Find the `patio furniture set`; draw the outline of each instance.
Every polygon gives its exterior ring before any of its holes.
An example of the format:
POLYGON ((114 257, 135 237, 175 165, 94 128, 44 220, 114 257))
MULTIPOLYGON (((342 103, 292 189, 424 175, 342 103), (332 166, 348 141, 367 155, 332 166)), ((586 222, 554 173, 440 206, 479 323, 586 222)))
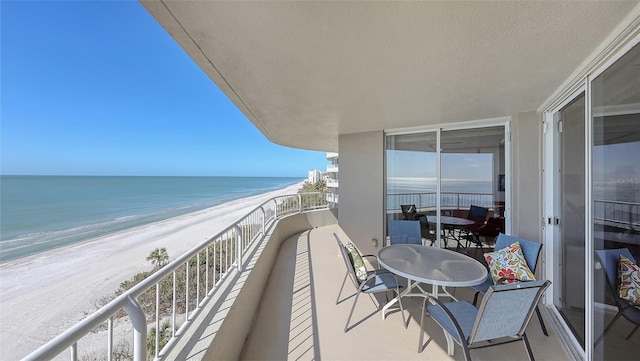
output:
MULTIPOLYGON (((470 350, 518 341, 522 341, 530 360, 535 360, 526 335, 527 326, 535 311, 544 335, 549 335, 537 304, 551 283, 547 280, 536 280, 534 275, 542 247, 540 243, 499 233, 495 239, 494 252, 484 253, 486 265, 467 255, 450 249, 424 245, 426 241, 424 224, 439 221, 449 227, 462 227, 456 233, 457 250, 466 250, 470 243, 463 247, 460 241, 465 239, 475 243, 479 242, 478 229, 488 223, 473 221, 473 215, 466 218, 421 215, 415 211, 415 206, 406 207, 404 220, 390 220, 389 225, 389 245, 379 250, 378 254, 361 256, 353 243, 345 244, 334 234, 347 269, 336 303, 341 303, 340 296, 348 277, 358 289, 344 331, 349 331, 351 319, 360 295, 392 291, 395 297, 378 306, 384 319, 391 310, 399 310, 402 315, 403 325, 407 328, 402 299, 406 297, 423 297, 418 352, 422 352, 427 315, 444 330, 448 354, 453 356, 455 342, 461 346, 466 360, 471 360, 470 350), (470 287, 475 293, 472 302, 457 299, 447 288, 470 287), (364 256, 375 259, 381 268, 368 271, 363 261, 364 256), (483 296, 478 306, 479 295, 483 296), (482 224, 473 228, 472 224, 482 224)), ((621 317, 635 325, 627 340, 640 328, 640 269, 628 248, 600 250, 595 252, 618 312, 609 322, 602 334, 595 339, 598 345, 621 317)), ((485 220, 486 212, 474 210, 468 214, 475 214, 481 220, 485 220)))
POLYGON ((546 329, 536 306, 551 282, 546 280, 537 280, 533 277, 541 244, 501 234, 497 238, 498 245, 507 244, 504 248, 488 254, 489 268, 467 255, 447 249, 423 245, 419 227, 413 222, 396 221, 402 223, 390 224, 390 245, 381 249, 378 254, 361 256, 353 244, 345 244, 334 234, 347 270, 336 303, 343 302, 339 299, 348 277, 358 289, 344 329, 345 333, 355 326, 349 326, 359 295, 392 291, 395 297, 378 306, 384 319, 391 310, 401 311, 404 328, 408 326, 404 313, 403 297, 423 297, 418 352, 422 352, 425 326, 427 315, 444 330, 448 354, 453 356, 455 342, 462 347, 466 361, 471 359, 470 350, 522 340, 530 360, 534 359, 525 331, 533 313, 537 311, 539 320, 546 336, 546 329), (448 288, 471 287, 476 293, 473 303, 463 300, 457 300, 448 288), (380 269, 367 270, 362 257, 376 258, 380 269), (517 260, 515 270, 506 265, 508 260, 517 260), (478 307, 477 301, 480 294, 484 296, 478 307))

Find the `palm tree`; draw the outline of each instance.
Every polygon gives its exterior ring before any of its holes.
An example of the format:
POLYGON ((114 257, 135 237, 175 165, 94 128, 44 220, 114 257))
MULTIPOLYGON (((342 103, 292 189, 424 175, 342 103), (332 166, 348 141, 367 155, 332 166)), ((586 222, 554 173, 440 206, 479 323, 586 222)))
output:
MULTIPOLYGON (((164 321, 164 323, 160 326, 158 347, 160 352, 172 337, 171 326, 169 321, 164 321)), ((149 331, 147 337, 147 359, 149 360, 154 359, 155 355, 155 341, 157 329, 153 326, 149 331)))
POLYGON ((154 266, 156 268, 160 268, 165 265, 168 261, 169 260, 169 256, 166 250, 166 248, 162 247, 163 248, 158 248, 151 252, 149 256, 145 259, 151 262, 154 266))

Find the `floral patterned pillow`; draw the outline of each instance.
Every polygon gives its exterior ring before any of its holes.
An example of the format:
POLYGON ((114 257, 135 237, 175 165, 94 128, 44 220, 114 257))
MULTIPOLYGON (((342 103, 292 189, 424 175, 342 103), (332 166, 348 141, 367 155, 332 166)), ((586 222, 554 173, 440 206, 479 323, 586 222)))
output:
POLYGON ((626 301, 633 306, 640 309, 640 267, 624 256, 620 254, 618 273, 618 289, 619 297, 626 301))
POLYGON ((363 260, 359 252, 353 244, 350 242, 344 247, 347 249, 351 263, 354 269, 357 278, 361 281, 365 281, 367 278, 367 271, 363 260))
POLYGON ((502 249, 495 251, 496 252, 485 253, 484 256, 489 266, 489 271, 495 284, 502 277, 509 278, 514 278, 523 281, 532 281, 536 278, 528 266, 522 252, 519 241, 514 243, 502 249))

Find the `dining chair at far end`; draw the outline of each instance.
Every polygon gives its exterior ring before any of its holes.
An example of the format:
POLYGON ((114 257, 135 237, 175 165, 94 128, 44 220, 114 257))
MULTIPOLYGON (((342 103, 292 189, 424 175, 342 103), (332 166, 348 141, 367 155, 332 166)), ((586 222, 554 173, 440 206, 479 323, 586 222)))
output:
POLYGON ((416 204, 409 204, 407 205, 400 205, 404 220, 407 221, 419 221, 420 225, 421 237, 425 240, 430 241, 432 246, 435 243, 436 237, 427 220, 427 215, 417 212, 416 204))
POLYGON ((622 248, 620 249, 615 249, 597 250, 595 251, 606 277, 608 287, 616 304, 617 309, 617 313, 607 326, 603 332, 594 343, 598 345, 603 338, 611 329, 617 320, 622 316, 636 326, 633 329, 626 338, 628 340, 637 331, 640 326, 640 309, 633 306, 619 296, 618 287, 618 271, 620 255, 622 255, 632 262, 636 262, 628 248, 622 248))
MULTIPOLYGON (((368 294, 376 306, 379 311, 383 305, 376 303, 371 295, 375 293, 394 291, 396 296, 400 296, 400 290, 401 286, 396 276, 392 273, 385 269, 367 270, 361 257, 377 257, 373 255, 367 255, 361 256, 356 248, 350 244, 345 246, 339 238, 337 234, 333 233, 336 240, 346 267, 346 273, 336 301, 336 305, 343 302, 339 299, 347 279, 350 278, 356 289, 355 298, 345 325, 344 332, 346 333, 349 329, 349 324, 359 297, 361 293, 368 294), (350 249, 346 248, 351 245, 350 249)), ((398 302, 402 318, 403 325, 407 328, 402 300, 398 297, 398 302)), ((353 295, 344 299, 353 297, 353 295)))
POLYGON ((391 245, 398 244, 413 244, 422 245, 422 239, 421 226, 420 221, 394 220, 389 220, 389 239, 391 245))
POLYGON ((420 213, 417 213, 417 209, 415 204, 409 204, 407 205, 400 205, 404 220, 408 220, 413 221, 418 220, 423 217, 425 217, 425 215, 420 213))
MULTIPOLYGON (((520 243, 521 250, 527 264, 532 273, 535 273, 536 268, 540 252, 542 248, 542 244, 540 243, 500 233, 496 239, 494 249, 497 251, 506 247, 516 242, 520 243)), ((485 294, 494 283, 492 276, 489 274, 486 280, 481 284, 470 287, 475 291, 473 302, 476 306, 479 294, 485 294)), ((544 335, 548 337, 548 333, 538 306, 536 304, 535 311, 544 335)))
POLYGON ((526 329, 536 307, 544 292, 552 282, 545 280, 531 281, 491 285, 478 308, 466 301, 460 301, 444 303, 429 295, 424 301, 421 317, 421 331, 418 352, 422 351, 424 332, 425 313, 429 314, 434 321, 442 328, 447 338, 448 354, 453 357, 454 341, 463 347, 465 360, 471 360, 470 350, 499 345, 522 340, 530 361, 535 360, 526 333, 526 329))
POLYGON ((466 242, 465 249, 469 248, 470 243, 474 244, 480 248, 481 252, 484 252, 481 239, 479 233, 479 229, 485 224, 489 209, 485 207, 471 205, 468 213, 466 218, 474 222, 474 223, 470 225, 465 227, 466 235, 462 238, 466 238, 466 242))

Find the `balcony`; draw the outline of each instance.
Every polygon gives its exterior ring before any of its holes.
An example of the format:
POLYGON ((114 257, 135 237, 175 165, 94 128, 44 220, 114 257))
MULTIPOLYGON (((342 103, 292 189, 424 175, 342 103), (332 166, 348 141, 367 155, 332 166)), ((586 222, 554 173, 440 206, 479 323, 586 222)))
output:
MULTIPOLYGON (((344 264, 339 254, 332 234, 336 232, 344 242, 348 239, 338 225, 328 225, 309 230, 284 240, 263 294, 258 313, 240 357, 241 360, 263 359, 276 360, 295 359, 360 360, 461 360, 463 356, 461 349, 456 345, 454 358, 447 355, 445 338, 442 329, 428 321, 426 327, 425 347, 421 353, 417 353, 418 345, 420 308, 419 299, 408 298, 404 304, 408 307, 409 325, 407 329, 403 328, 399 312, 391 314, 384 321, 372 302, 366 297, 361 297, 354 313, 353 323, 363 320, 346 333, 342 331, 354 298, 347 299, 336 306, 336 299, 344 274, 344 264)), ((550 337, 543 336, 539 323, 535 321, 530 323, 527 333, 536 359, 570 360, 553 327, 549 327, 550 337)), ((527 355, 521 342, 472 351, 473 360, 527 360, 527 355)), ((474 296, 465 289, 458 289, 455 294, 460 298, 470 300, 474 296)), ((343 291, 343 298, 350 293, 343 291)), ((546 310, 543 316, 547 319, 546 310)))
MULTIPOLYGON (((272 359, 388 360, 393 359, 437 360, 462 359, 463 355, 458 346, 454 357, 447 356, 445 339, 442 329, 429 321, 426 326, 425 344, 421 353, 417 352, 418 347, 420 304, 419 299, 408 299, 405 303, 409 324, 407 329, 403 328, 399 313, 392 313, 384 321, 369 298, 363 297, 359 300, 349 332, 343 333, 344 324, 353 301, 351 296, 336 306, 336 298, 343 279, 345 270, 333 237, 335 231, 344 242, 350 240, 337 223, 337 210, 313 205, 300 212, 300 204, 283 197, 275 208, 262 207, 267 218, 275 209, 282 214, 259 230, 255 229, 257 237, 239 237, 237 245, 246 244, 239 256, 242 261, 229 265, 223 276, 213 276, 215 287, 200 286, 201 278, 191 284, 198 285, 196 309, 187 308, 188 321, 179 327, 170 342, 154 356, 159 360, 242 359, 272 359), (199 298, 202 288, 210 290, 205 297, 199 298)), ((77 348, 80 338, 93 332, 90 326, 109 320, 107 327, 113 322, 108 313, 121 308, 121 300, 116 299, 111 306, 106 306, 31 355, 27 359, 50 359, 71 346, 71 360, 84 353, 77 348)), ((550 337, 544 336, 537 322, 532 322, 527 332, 535 356, 539 359, 570 360, 546 311, 542 306, 543 315, 547 320, 550 337)), ((528 358, 521 342, 473 351, 474 360, 524 360, 528 358)), ((141 341, 148 346, 145 327, 138 328, 144 319, 133 317, 134 359, 145 359, 146 347, 139 348, 141 341)), ((158 283, 161 275, 153 275, 152 281, 134 289, 124 298, 136 304, 131 298, 158 283)), ((454 292, 459 299, 472 299, 473 294, 464 288, 454 292)), ((246 217, 231 228, 243 235, 251 232, 241 232, 246 217)), ((186 254, 178 259, 178 263, 191 259, 194 255, 186 254)), ((112 333, 105 341, 104 346, 114 344, 112 333)), ((262 220, 249 217, 249 224, 260 224, 262 220)), ((348 284, 341 297, 349 296, 348 284)), ((128 313, 132 306, 124 306, 128 313)))
POLYGON ((335 173, 339 172, 339 165, 337 164, 329 164, 331 165, 327 165, 326 172, 329 173, 335 173))
POLYGON ((339 186, 339 182, 340 181, 331 179, 332 180, 327 180, 326 185, 330 188, 338 188, 339 186))

